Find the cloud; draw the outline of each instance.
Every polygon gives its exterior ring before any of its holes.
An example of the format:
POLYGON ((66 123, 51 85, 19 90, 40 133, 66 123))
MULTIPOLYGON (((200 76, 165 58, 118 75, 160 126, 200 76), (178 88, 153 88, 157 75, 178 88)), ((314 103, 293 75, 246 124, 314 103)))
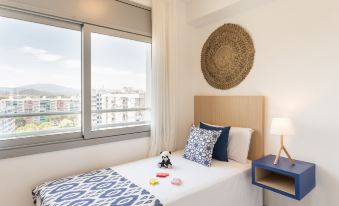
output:
POLYGON ((16 84, 17 82, 21 82, 20 83, 25 81, 26 80, 22 78, 25 77, 26 79, 25 72, 25 71, 21 69, 13 67, 9 65, 0 65, 0 87, 14 87, 18 86, 16 84), (14 77, 16 78, 13 78, 14 77))
POLYGON ((34 48, 27 46, 20 48, 20 51, 24 53, 33 55, 34 56, 38 59, 42 61, 53 62, 57 61, 63 58, 62 56, 55 54, 49 53, 48 51, 41 49, 34 48))
POLYGON ((127 71, 122 69, 118 69, 110 67, 93 66, 92 69, 92 73, 93 71, 94 75, 113 76, 126 76, 133 75, 133 73, 132 72, 127 70, 127 71))
POLYGON ((142 89, 144 90, 146 86, 146 74, 144 73, 137 73, 130 71, 126 69, 116 69, 109 67, 101 67, 95 66, 93 67, 92 68, 92 88, 98 89, 102 88, 109 89, 120 89, 123 87, 132 87, 138 89, 142 89))
POLYGON ((63 65, 68 68, 77 69, 81 68, 81 62, 80 60, 72 59, 68 59, 64 61, 63 60, 63 65))
POLYGON ((2 74, 9 73, 13 75, 14 74, 23 74, 25 73, 24 70, 20 69, 18 69, 14 67, 7 65, 0 65, 0 73, 2 74))

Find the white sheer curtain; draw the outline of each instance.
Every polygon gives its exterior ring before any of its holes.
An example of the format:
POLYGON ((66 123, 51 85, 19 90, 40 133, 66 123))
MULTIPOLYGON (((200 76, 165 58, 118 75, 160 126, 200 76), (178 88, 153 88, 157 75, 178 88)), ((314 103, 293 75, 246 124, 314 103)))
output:
POLYGON ((176 38, 175 35, 175 8, 176 0, 152 0, 152 55, 151 84, 151 128, 150 149, 149 154, 150 156, 157 155, 163 150, 168 150, 173 151, 175 148, 175 96, 174 92, 175 86, 175 62, 176 64, 175 51, 176 38))

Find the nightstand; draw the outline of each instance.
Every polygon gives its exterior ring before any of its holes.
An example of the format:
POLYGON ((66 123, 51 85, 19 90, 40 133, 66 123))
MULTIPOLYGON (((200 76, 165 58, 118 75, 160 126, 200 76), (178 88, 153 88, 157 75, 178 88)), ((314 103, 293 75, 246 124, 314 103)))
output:
POLYGON ((278 164, 276 165, 273 164, 276 155, 269 155, 257 160, 252 161, 252 184, 256 185, 263 188, 295 199, 300 200, 307 194, 315 187, 315 164, 301 161, 296 161, 295 165, 291 165, 291 164, 287 158, 280 157, 278 164))

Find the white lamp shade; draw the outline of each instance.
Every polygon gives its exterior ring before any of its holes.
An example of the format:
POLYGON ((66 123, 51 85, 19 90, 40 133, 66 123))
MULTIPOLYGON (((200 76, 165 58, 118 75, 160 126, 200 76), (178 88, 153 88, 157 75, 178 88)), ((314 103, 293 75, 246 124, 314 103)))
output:
POLYGON ((292 123, 292 121, 288 118, 272 118, 271 126, 271 130, 269 131, 273 134, 278 135, 293 135, 294 133, 294 129, 292 123))

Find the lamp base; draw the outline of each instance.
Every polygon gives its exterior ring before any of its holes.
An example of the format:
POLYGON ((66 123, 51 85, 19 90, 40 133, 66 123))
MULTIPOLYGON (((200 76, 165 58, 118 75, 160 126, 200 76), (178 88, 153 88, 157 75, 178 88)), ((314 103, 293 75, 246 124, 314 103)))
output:
POLYGON ((295 160, 291 158, 290 154, 288 152, 283 143, 283 136, 281 136, 281 146, 277 155, 276 156, 274 163, 274 165, 277 165, 282 151, 284 151, 292 165, 295 165, 295 160))

